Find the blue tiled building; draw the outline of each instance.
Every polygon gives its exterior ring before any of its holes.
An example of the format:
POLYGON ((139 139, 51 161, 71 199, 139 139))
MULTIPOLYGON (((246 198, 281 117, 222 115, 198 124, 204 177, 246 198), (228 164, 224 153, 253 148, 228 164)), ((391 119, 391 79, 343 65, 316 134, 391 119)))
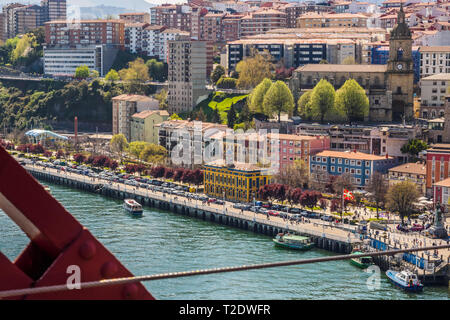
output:
POLYGON ((377 171, 386 174, 389 169, 397 165, 397 159, 386 156, 380 156, 351 151, 342 152, 340 151, 331 151, 327 150, 310 156, 310 174, 313 179, 319 179, 319 176, 323 174, 334 175, 340 175, 344 173, 350 173, 353 177, 353 183, 357 188, 362 189, 367 186, 373 173, 377 171))
MULTIPOLYGON (((386 65, 389 57, 389 46, 374 46, 371 50, 371 64, 377 64, 386 65)), ((414 83, 418 83, 420 79, 420 65, 421 55, 418 47, 414 48, 413 46, 412 55, 412 56, 414 64, 414 83)))

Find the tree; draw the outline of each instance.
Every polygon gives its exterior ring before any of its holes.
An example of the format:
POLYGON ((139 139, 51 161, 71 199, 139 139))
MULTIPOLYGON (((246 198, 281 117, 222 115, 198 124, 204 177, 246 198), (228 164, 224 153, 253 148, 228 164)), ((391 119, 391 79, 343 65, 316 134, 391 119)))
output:
POLYGON ((337 109, 346 116, 347 119, 350 123, 354 121, 364 121, 368 117, 369 111, 369 100, 364 89, 353 79, 348 79, 340 89, 336 91, 335 102, 337 109))
POLYGON ((166 67, 164 63, 156 60, 157 59, 150 59, 145 63, 148 69, 149 77, 157 81, 164 82, 167 78, 167 74, 166 67))
POLYGON ((227 117, 227 124, 229 128, 234 128, 234 125, 236 121, 236 113, 235 109, 234 104, 232 104, 229 111, 228 110, 227 117))
POLYGON ((105 79, 107 81, 109 81, 113 83, 116 81, 120 80, 120 79, 119 75, 117 71, 113 69, 112 69, 106 74, 105 79))
POLYGON ((309 181, 309 171, 307 163, 303 160, 295 160, 293 165, 288 166, 282 170, 280 170, 274 178, 277 183, 284 184, 296 188, 307 188, 309 181))
POLYGON ((248 102, 250 110, 254 113, 264 113, 263 103, 264 99, 265 96, 267 92, 272 85, 272 81, 268 78, 264 78, 252 91, 248 97, 248 102))
POLYGON ((120 161, 121 163, 123 158, 123 153, 126 149, 128 147, 128 143, 126 137, 122 134, 117 134, 112 137, 112 138, 110 142, 110 147, 112 151, 118 154, 120 161))
POLYGON ((371 198, 376 204, 376 208, 377 220, 379 217, 379 205, 385 201, 386 194, 387 192, 388 186, 383 176, 380 172, 376 171, 372 174, 369 183, 367 187, 367 191, 371 193, 370 199, 371 198))
POLYGON ((140 160, 142 159, 141 156, 141 155, 143 151, 149 144, 148 142, 142 141, 132 141, 134 142, 130 142, 128 148, 129 153, 131 154, 136 158, 140 160))
POLYGON ((94 78, 94 79, 99 77, 99 72, 96 70, 91 70, 89 76, 91 77, 89 78, 94 78))
POLYGON ((300 97, 298 101, 298 113, 302 118, 306 120, 310 120, 311 114, 311 106, 310 102, 311 102, 312 91, 308 91, 303 94, 300 97))
POLYGON ((210 76, 210 78, 213 84, 216 84, 219 80, 220 78, 226 74, 225 68, 223 66, 219 65, 217 65, 212 72, 210 76))
POLYGON ((155 94, 155 100, 156 98, 159 102, 159 109, 162 110, 167 110, 168 106, 168 91, 165 89, 161 89, 161 90, 159 93, 155 94))
POLYGON ((221 123, 221 120, 219 112, 217 106, 217 105, 216 103, 216 107, 212 108, 212 115, 211 122, 214 123, 221 123))
POLYGON ((80 79, 85 79, 89 77, 90 73, 89 67, 85 65, 84 65, 77 67, 75 73, 75 78, 80 79))
POLYGON ((155 164, 163 164, 167 158, 168 152, 163 146, 158 145, 149 143, 150 144, 146 144, 144 148, 141 152, 139 156, 142 160, 143 159, 148 162, 155 164))
POLYGON ((218 88, 227 89, 235 89, 237 84, 237 80, 235 78, 227 77, 222 77, 217 81, 216 85, 218 88))
POLYGON ((128 64, 128 68, 120 70, 119 73, 120 78, 124 81, 127 82, 126 86, 129 93, 134 93, 143 92, 142 83, 150 80, 149 72, 147 66, 142 58, 138 58, 128 64))
POLYGON ((347 56, 342 62, 342 64, 347 65, 357 64, 356 63, 356 62, 354 58, 355 57, 349 56, 347 56))
POLYGON ((314 120, 320 120, 321 123, 323 123, 326 116, 334 109, 335 93, 334 87, 325 79, 321 79, 312 91, 311 98, 311 118, 314 120))
POLYGON ((405 154, 408 154, 413 157, 413 159, 417 158, 419 153, 420 152, 429 148, 429 147, 425 141, 418 139, 409 139, 408 143, 404 144, 401 148, 401 152, 405 154))
POLYGON ((320 64, 328 64, 328 61, 326 59, 322 59, 319 63, 320 64))
POLYGON ((173 113, 169 118, 169 120, 182 120, 181 116, 180 118, 176 113, 173 113))
POLYGON ((275 81, 267 91, 264 97, 263 104, 264 113, 268 116, 271 117, 276 114, 278 117, 278 122, 281 122, 281 113, 284 112, 292 115, 294 107, 294 99, 292 94, 290 90, 286 84, 282 81, 275 81))
POLYGON ((316 191, 307 190, 303 192, 300 199, 300 204, 305 207, 308 207, 314 209, 319 199, 322 198, 322 194, 321 193, 316 191))
POLYGON ((408 181, 403 181, 394 185, 389 188, 386 199, 387 201, 387 208, 392 212, 398 212, 401 218, 403 225, 404 223, 404 218, 408 216, 412 213, 414 208, 414 204, 418 199, 420 194, 415 183, 408 181))
POLYGON ((255 56, 246 58, 238 63, 236 67, 236 70, 239 74, 237 85, 238 88, 245 89, 250 89, 255 87, 265 78, 271 78, 271 69, 273 69, 273 65, 267 58, 260 54, 256 54, 255 56))
POLYGON ((29 53, 31 48, 36 46, 36 39, 34 35, 30 33, 22 36, 17 43, 15 48, 12 52, 11 62, 13 63, 13 64, 17 62, 20 58, 28 56, 29 53))

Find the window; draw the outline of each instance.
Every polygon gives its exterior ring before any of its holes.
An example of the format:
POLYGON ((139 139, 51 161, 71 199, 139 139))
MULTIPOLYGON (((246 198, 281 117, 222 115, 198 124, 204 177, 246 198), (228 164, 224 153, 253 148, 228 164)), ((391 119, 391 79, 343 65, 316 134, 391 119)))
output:
POLYGON ((335 172, 335 167, 333 166, 331 166, 331 172, 335 172))
POLYGON ((338 167, 338 172, 341 173, 342 173, 342 168, 340 167, 338 167))
POLYGON ((335 158, 331 158, 331 163, 335 164, 333 163, 335 163, 335 158))

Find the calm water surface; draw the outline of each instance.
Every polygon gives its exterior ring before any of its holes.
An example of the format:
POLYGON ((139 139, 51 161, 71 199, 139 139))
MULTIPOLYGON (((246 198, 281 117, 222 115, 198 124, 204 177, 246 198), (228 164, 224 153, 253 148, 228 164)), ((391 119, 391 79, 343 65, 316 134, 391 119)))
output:
MULTIPOLYGON (((333 253, 316 249, 306 252, 299 252, 276 248, 269 237, 159 210, 144 208, 144 217, 134 218, 124 212, 121 201, 56 185, 50 184, 53 196, 58 200, 84 225, 135 275, 143 275, 199 269, 290 260, 326 256, 333 253)), ((146 287, 158 299, 334 299, 449 299, 450 291, 445 287, 426 287, 423 294, 407 294, 393 286, 383 274, 381 278, 381 286, 379 290, 368 290, 366 283, 371 275, 345 261, 335 261, 308 265, 210 275, 145 282, 146 287)), ((12 260, 23 250, 28 240, 21 230, 0 210, 0 250, 12 260)))

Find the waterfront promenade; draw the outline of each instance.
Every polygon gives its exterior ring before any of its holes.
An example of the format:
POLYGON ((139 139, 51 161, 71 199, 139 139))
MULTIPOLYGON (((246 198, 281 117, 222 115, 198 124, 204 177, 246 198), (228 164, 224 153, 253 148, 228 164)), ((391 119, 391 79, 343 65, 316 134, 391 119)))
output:
MULTIPOLYGON (((212 213, 218 216, 218 220, 226 221, 224 218, 235 219, 232 221, 246 222, 247 229, 254 230, 255 226, 262 227, 266 234, 273 235, 279 232, 293 232, 331 241, 329 245, 336 248, 336 243, 345 244, 345 249, 335 249, 338 251, 346 252, 350 251, 353 245, 361 242, 359 235, 352 232, 352 229, 347 229, 349 226, 338 227, 329 222, 320 220, 306 219, 302 222, 295 222, 279 217, 262 215, 251 212, 233 208, 233 203, 229 202, 225 202, 223 206, 213 203, 208 203, 193 199, 146 189, 89 177, 64 171, 36 166, 26 165, 25 167, 29 172, 49 175, 61 179, 65 179, 92 186, 91 189, 103 194, 110 195, 115 194, 118 198, 128 197, 137 198, 146 204, 151 200, 160 203, 162 202, 170 205, 167 209, 174 211, 179 210, 182 212, 183 208, 188 208, 200 212, 212 213)), ((245 225, 241 223, 237 226, 245 225)))

